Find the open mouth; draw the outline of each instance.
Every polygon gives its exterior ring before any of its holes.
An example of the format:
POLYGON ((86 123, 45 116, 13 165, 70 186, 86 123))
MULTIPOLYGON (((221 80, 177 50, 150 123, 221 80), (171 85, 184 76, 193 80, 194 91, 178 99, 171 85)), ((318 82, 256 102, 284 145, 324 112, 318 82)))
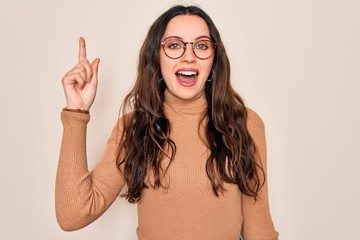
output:
POLYGON ((185 86, 191 86, 195 84, 197 79, 198 73, 197 71, 179 71, 175 73, 180 83, 181 84, 185 86))

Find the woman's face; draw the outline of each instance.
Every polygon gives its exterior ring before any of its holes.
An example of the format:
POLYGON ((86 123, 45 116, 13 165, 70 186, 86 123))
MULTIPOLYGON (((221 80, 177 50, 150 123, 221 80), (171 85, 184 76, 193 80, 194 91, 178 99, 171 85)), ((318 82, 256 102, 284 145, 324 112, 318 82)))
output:
MULTIPOLYGON (((214 57, 213 55, 206 59, 200 59, 195 56, 193 51, 192 44, 188 44, 185 53, 180 58, 174 59, 168 57, 163 50, 163 45, 160 49, 160 63, 161 73, 169 92, 173 95, 179 98, 188 100, 197 98, 204 93, 204 87, 212 68, 214 57)), ((184 42, 196 42, 203 39, 210 39, 210 34, 209 29, 205 21, 201 17, 194 15, 179 15, 171 19, 168 24, 165 32, 161 39, 161 41, 171 38, 176 38, 181 40, 184 42)), ((179 47, 175 43, 170 46, 166 46, 169 52, 173 48, 179 47)), ((199 45, 200 49, 204 45, 199 45)))

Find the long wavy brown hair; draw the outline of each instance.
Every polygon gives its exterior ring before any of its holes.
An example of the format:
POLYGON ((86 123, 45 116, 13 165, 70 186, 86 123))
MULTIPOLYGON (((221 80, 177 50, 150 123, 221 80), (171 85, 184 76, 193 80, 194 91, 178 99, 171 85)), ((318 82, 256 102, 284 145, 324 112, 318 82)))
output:
POLYGON ((264 172, 260 164, 256 159, 257 150, 254 142, 247 129, 247 110, 242 99, 234 90, 230 82, 230 64, 218 30, 209 16, 201 9, 195 6, 178 6, 171 8, 162 14, 151 26, 140 51, 136 82, 129 94, 125 97, 122 107, 123 123, 123 132, 119 147, 119 153, 117 161, 118 166, 123 172, 128 189, 124 195, 129 202, 134 203, 141 199, 143 189, 150 187, 167 187, 162 184, 162 178, 168 168, 162 169, 162 161, 167 156, 170 160, 169 167, 176 153, 176 143, 169 138, 170 124, 164 113, 163 103, 166 86, 164 81, 158 81, 161 77, 159 55, 161 38, 165 32, 168 22, 177 15, 196 15, 205 20, 210 31, 211 39, 218 44, 215 53, 212 69, 212 81, 205 84, 205 92, 208 105, 207 116, 208 120, 206 132, 206 142, 211 152, 207 160, 206 167, 207 174, 210 180, 214 194, 218 196, 224 192, 223 182, 237 184, 241 192, 256 199, 265 179, 264 172), (149 171, 155 176, 153 186, 148 186, 145 182, 145 178, 149 171), (170 150, 170 155, 164 151, 165 147, 170 150))

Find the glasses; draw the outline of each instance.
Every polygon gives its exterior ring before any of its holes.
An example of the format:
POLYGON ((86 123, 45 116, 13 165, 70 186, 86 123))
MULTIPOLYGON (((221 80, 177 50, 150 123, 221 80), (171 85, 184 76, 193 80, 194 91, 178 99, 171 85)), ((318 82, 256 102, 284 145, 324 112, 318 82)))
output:
POLYGON ((163 50, 167 57, 171 58, 172 59, 177 59, 183 56, 187 48, 187 44, 192 44, 192 49, 195 56, 200 59, 204 60, 209 58, 213 55, 214 51, 218 44, 214 42, 209 39, 201 39, 195 42, 185 42, 178 38, 171 37, 166 39, 160 44, 163 46, 163 50))

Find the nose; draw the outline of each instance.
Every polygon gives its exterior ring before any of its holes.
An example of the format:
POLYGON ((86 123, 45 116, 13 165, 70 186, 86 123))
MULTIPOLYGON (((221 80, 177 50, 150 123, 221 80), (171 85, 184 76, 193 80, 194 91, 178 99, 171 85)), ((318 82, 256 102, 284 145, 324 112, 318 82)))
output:
POLYGON ((185 51, 182 57, 181 58, 182 61, 187 62, 194 62, 196 60, 196 56, 194 55, 193 48, 193 43, 188 43, 190 42, 186 43, 185 42, 186 49, 185 47, 185 51))

